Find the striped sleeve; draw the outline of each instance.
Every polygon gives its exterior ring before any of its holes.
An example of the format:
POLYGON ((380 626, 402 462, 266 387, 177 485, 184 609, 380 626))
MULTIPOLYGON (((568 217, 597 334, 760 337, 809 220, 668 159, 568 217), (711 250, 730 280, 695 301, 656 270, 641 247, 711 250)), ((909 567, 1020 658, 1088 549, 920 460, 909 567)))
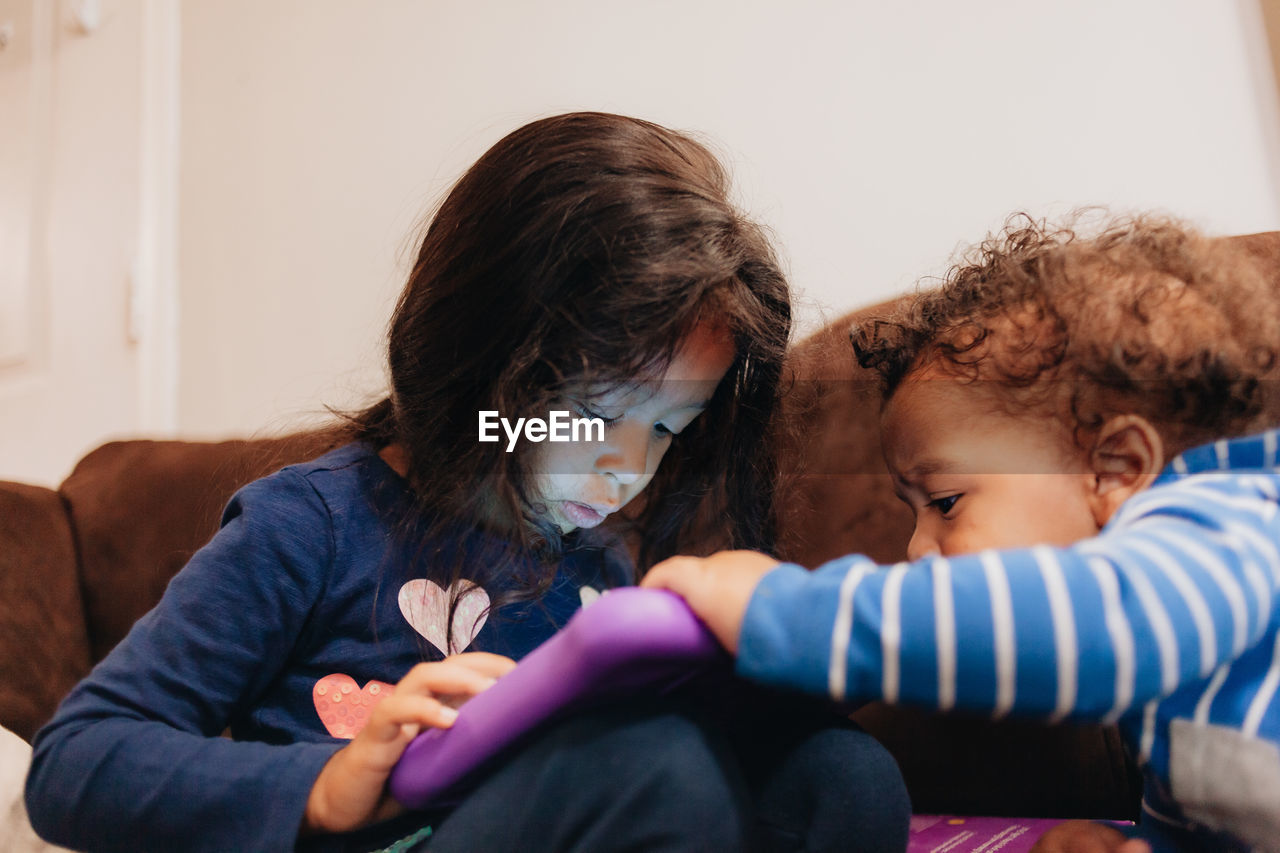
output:
POLYGON ((784 565, 763 579, 750 602, 739 640, 738 672, 751 679, 846 700, 874 699, 993 714, 1020 713, 1056 720, 1071 717, 1112 720, 1191 681, 1206 678, 1259 641, 1272 618, 1280 575, 1280 533, 1273 476, 1210 475, 1187 478, 1149 491, 1128 503, 1101 535, 1068 548, 1038 547, 923 560, 883 568, 860 556, 844 557, 810 572, 794 565, 784 565))

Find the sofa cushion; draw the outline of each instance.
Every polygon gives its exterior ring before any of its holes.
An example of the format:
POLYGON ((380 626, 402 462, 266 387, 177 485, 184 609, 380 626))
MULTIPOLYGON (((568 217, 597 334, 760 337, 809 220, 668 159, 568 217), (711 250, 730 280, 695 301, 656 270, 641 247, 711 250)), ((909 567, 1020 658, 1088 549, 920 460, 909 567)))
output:
POLYGON ((169 580, 216 531, 224 506, 238 488, 285 465, 315 457, 333 446, 337 436, 331 432, 313 432, 272 439, 227 441, 216 443, 135 440, 107 443, 84 457, 61 486, 79 548, 90 656, 94 662, 102 659, 124 636, 135 621, 157 602, 169 580))
POLYGON ((84 625, 84 608, 76 568, 76 551, 62 500, 56 492, 36 486, 0 481, 0 541, 6 544, 0 551, 0 681, 0 725, 29 741, 38 727, 48 720, 59 701, 90 668, 89 644, 84 625))
POLYGON ((862 553, 884 564, 903 559, 914 523, 910 511, 897 497, 881 455, 879 432, 880 386, 875 374, 856 365, 848 334, 855 321, 888 313, 895 303, 890 301, 842 316, 794 347, 789 355, 786 385, 781 409, 783 425, 778 487, 779 556, 810 568, 845 554, 862 553))

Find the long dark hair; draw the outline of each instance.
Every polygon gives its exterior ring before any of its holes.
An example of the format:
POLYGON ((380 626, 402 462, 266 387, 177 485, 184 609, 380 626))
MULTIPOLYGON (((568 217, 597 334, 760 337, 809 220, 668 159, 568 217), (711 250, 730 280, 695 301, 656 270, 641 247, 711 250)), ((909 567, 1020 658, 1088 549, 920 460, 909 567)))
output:
POLYGON ((769 435, 791 320, 789 289, 766 235, 731 204, 726 173, 710 150, 687 136, 647 121, 601 113, 573 113, 535 121, 509 134, 482 156, 453 186, 429 225, 388 330, 391 396, 355 417, 355 436, 379 448, 395 442, 408 452, 408 479, 418 508, 412 534, 420 542, 440 541, 474 526, 495 497, 510 518, 524 521, 502 534, 501 554, 456 554, 446 568, 424 559, 422 572, 447 584, 465 575, 478 583, 502 577, 494 602, 535 597, 546 589, 564 543, 559 533, 530 509, 528 456, 477 440, 478 411, 495 410, 510 418, 544 415, 570 382, 622 385, 661 371, 691 330, 703 320, 727 326, 736 346, 735 360, 706 412, 675 441, 629 522, 641 569, 670 554, 721 546, 767 548, 773 540, 772 505, 775 465, 769 435))

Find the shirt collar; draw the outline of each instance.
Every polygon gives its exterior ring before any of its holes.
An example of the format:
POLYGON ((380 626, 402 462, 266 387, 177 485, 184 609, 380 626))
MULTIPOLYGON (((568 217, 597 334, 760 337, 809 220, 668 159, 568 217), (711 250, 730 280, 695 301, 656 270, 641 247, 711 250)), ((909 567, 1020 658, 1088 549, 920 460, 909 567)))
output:
POLYGON ((1169 483, 1195 474, 1217 471, 1268 470, 1277 468, 1280 443, 1280 430, 1274 429, 1252 435, 1230 439, 1222 439, 1189 449, 1175 457, 1163 470, 1153 485, 1169 483))

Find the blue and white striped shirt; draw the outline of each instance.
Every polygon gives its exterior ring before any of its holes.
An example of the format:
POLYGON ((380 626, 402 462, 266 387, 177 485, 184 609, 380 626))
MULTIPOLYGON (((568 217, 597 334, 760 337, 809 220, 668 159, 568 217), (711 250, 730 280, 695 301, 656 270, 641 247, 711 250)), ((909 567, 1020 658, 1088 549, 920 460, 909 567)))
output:
POLYGON ((1127 501, 1097 536, 1066 548, 1042 547, 922 559, 885 568, 860 555, 842 557, 811 571, 786 563, 762 579, 751 600, 739 638, 738 673, 766 684, 827 694, 838 700, 876 698, 943 709, 1117 722, 1147 772, 1147 810, 1230 832, 1270 850, 1280 838, 1280 613, 1280 472, 1277 468, 1277 431, 1190 449, 1172 462, 1149 489, 1127 501))

